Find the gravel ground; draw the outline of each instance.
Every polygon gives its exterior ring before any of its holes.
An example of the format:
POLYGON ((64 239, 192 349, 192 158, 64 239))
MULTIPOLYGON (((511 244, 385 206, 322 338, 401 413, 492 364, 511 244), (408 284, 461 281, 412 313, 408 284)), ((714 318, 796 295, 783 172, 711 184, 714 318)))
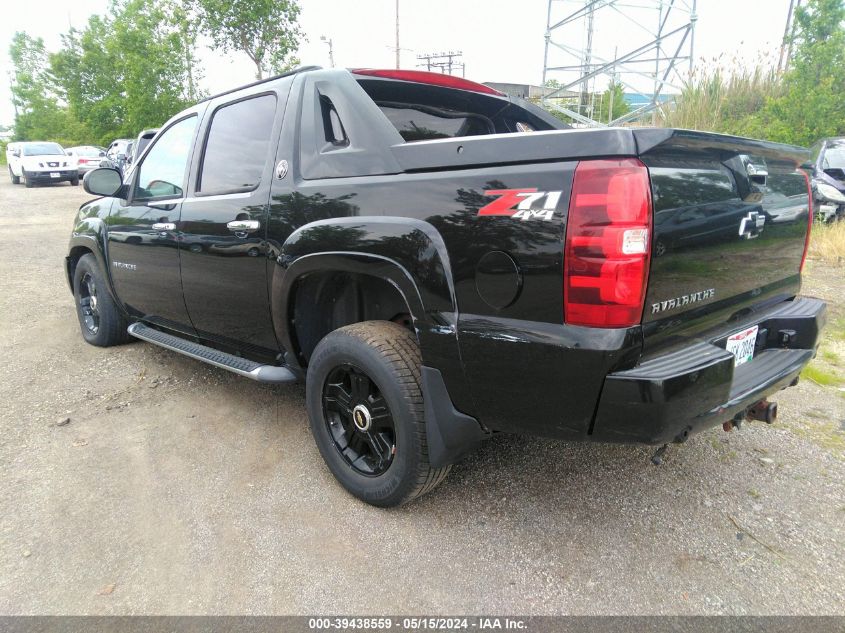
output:
MULTIPOLYGON (((778 396, 781 418, 776 425, 749 424, 730 435, 714 429, 670 450, 662 467, 649 464, 649 448, 571 444, 527 438, 498 437, 457 467, 437 492, 395 511, 378 510, 354 500, 336 484, 324 466, 307 428, 303 387, 266 387, 142 343, 104 350, 83 343, 61 267, 74 211, 87 194, 66 184, 29 190, 0 182, 0 279, 0 345, 5 359, 0 374, 0 598, 1 614, 311 614, 315 613, 714 614, 845 614, 845 456, 842 449, 845 403, 842 392, 805 381, 778 396)), ((808 291, 843 302, 842 271, 830 271, 811 265, 808 291)))

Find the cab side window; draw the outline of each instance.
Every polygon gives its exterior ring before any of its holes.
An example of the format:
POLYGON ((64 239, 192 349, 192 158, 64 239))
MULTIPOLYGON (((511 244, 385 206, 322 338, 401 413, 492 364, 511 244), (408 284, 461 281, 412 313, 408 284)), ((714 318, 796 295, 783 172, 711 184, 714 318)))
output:
POLYGON ((191 116, 178 122, 166 130, 157 140, 146 156, 140 167, 133 191, 133 198, 137 200, 168 197, 179 197, 183 195, 186 175, 186 167, 190 156, 193 137, 197 122, 197 116, 191 116))
POLYGON ((271 137, 276 108, 276 95, 266 94, 225 105, 215 111, 209 127, 197 189, 197 194, 206 195, 251 191, 258 187, 269 156, 271 137))

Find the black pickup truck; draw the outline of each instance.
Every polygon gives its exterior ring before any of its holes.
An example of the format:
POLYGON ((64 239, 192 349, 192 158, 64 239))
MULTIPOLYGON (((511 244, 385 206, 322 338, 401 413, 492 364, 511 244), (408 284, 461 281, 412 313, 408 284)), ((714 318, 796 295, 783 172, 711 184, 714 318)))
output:
POLYGON ((573 440, 666 445, 718 424, 729 428, 747 418, 773 420, 777 408, 766 397, 794 383, 815 352, 826 305, 798 295, 812 219, 803 148, 674 129, 569 129, 545 111, 468 80, 416 71, 302 69, 204 100, 168 121, 122 180, 116 170, 98 169, 85 175, 85 190, 100 197, 80 207, 65 264, 85 341, 105 347, 138 338, 265 383, 305 380, 312 433, 330 470, 351 493, 373 505, 396 506, 436 487, 456 460, 498 431, 573 440))

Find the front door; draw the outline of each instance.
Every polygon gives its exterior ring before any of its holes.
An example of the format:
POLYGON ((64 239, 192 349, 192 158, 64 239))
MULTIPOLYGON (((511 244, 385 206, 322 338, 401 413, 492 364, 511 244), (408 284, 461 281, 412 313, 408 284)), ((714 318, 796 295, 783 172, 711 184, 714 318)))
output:
POLYGON ((197 126, 197 116, 193 114, 175 123, 162 133, 130 177, 128 199, 116 201, 108 220, 108 255, 111 275, 117 296, 131 315, 168 328, 187 333, 193 332, 185 305, 181 286, 177 228, 187 176, 187 168, 197 126))
POLYGON ((199 336, 218 347, 258 360, 273 360, 279 351, 273 330, 267 284, 268 254, 266 239, 269 193, 273 170, 273 160, 286 93, 268 92, 264 87, 262 92, 235 101, 212 103, 202 136, 205 140, 191 178, 196 191, 182 204, 180 230, 180 255, 185 302, 192 322, 199 336))

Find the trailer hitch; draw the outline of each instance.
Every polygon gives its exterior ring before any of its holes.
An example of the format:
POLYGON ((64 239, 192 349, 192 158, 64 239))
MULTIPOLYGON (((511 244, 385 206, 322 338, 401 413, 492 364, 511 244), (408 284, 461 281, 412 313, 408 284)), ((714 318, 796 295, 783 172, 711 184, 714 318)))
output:
POLYGON ((778 412, 778 403, 768 402, 765 398, 749 408, 746 413, 746 418, 750 420, 764 421, 768 424, 772 424, 776 421, 778 412))

